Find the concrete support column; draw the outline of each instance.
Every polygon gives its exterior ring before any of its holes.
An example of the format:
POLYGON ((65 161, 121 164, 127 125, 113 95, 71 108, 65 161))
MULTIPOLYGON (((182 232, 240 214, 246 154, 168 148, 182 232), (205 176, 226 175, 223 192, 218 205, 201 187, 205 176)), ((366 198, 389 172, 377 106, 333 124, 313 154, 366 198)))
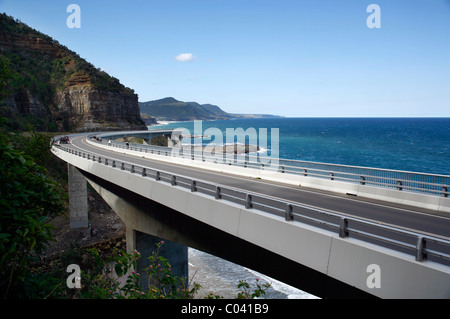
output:
POLYGON ((166 136, 167 144, 168 147, 174 147, 174 143, 170 136, 166 136))
POLYGON ((70 215, 70 228, 89 228, 88 211, 87 182, 85 178, 75 166, 68 164, 68 173, 69 193, 70 215))
POLYGON ((148 258, 157 248, 156 244, 165 241, 161 248, 159 255, 168 259, 171 266, 171 270, 174 276, 185 278, 185 284, 187 287, 188 281, 188 247, 177 243, 131 229, 127 228, 127 251, 130 252, 136 250, 141 254, 141 258, 138 261, 136 271, 140 274, 141 284, 144 289, 148 289, 148 275, 144 269, 148 268, 150 264, 148 258))
POLYGON ((179 135, 175 134, 170 134, 172 135, 164 135, 167 141, 167 146, 170 147, 177 147, 181 144, 181 140, 179 135))

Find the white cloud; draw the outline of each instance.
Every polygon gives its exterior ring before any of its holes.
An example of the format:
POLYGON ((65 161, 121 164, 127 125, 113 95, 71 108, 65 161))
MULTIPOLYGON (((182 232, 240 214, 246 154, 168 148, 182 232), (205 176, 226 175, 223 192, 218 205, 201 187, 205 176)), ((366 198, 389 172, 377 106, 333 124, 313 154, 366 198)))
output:
POLYGON ((197 58, 191 53, 183 53, 176 56, 175 59, 180 62, 185 62, 194 60, 197 58))

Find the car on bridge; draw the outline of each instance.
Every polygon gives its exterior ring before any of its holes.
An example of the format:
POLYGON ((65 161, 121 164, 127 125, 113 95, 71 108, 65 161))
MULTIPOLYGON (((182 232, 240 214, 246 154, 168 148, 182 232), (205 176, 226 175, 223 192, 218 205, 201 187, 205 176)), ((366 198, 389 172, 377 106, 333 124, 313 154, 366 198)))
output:
POLYGON ((64 136, 60 138, 59 141, 60 144, 69 144, 69 138, 68 136, 64 136))

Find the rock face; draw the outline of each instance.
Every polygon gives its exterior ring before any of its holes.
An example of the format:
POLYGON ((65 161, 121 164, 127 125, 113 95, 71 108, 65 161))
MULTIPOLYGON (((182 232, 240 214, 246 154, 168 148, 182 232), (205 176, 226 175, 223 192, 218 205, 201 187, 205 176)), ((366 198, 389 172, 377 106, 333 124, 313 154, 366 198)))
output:
POLYGON ((76 131, 135 130, 146 130, 147 128, 140 116, 138 97, 133 90, 125 87, 116 79, 103 72, 51 38, 4 14, 0 14, 0 66, 6 64, 11 71, 7 79, 6 86, 9 94, 0 102, 0 115, 10 118, 32 118, 34 122, 57 131, 76 131))
POLYGON ((147 129, 141 120, 138 104, 138 98, 136 94, 125 94, 122 92, 115 92, 95 89, 88 81, 85 83, 79 83, 75 85, 68 85, 56 93, 55 102, 58 109, 58 114, 70 120, 70 126, 75 128, 74 131, 125 130, 132 130, 136 129, 143 130, 147 129))

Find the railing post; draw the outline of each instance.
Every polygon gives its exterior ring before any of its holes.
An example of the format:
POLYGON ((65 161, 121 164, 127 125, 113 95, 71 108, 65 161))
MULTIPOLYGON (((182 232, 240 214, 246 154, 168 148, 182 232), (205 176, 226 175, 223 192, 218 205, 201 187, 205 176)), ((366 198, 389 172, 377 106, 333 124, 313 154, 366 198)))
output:
POLYGON ((105 158, 105 165, 108 165, 108 160, 109 159, 105 158))
POLYGON ((160 181, 161 180, 160 173, 159 171, 156 171, 155 179, 156 181, 160 181))
POLYGON ((194 180, 192 180, 191 183, 191 192, 196 192, 197 190, 197 182, 194 180))
POLYGON ((121 170, 125 170, 125 166, 123 162, 121 164, 121 170))
POLYGON ((245 208, 247 209, 251 209, 253 207, 252 200, 252 195, 248 194, 246 194, 246 199, 245 208))
POLYGON ((114 159, 112 162, 112 167, 116 168, 114 167, 116 167, 116 162, 114 159))
POLYGON ((147 176, 146 169, 147 168, 142 168, 142 176, 145 176, 143 177, 147 176))
POLYGON ((365 185, 365 178, 366 177, 362 176, 359 178, 361 179, 360 183, 361 185, 365 185))
POLYGON ((130 173, 131 171, 131 173, 135 173, 135 165, 131 165, 130 173))
POLYGON ((294 217, 292 213, 293 213, 293 208, 292 204, 287 204, 285 215, 285 221, 293 221, 294 219, 294 217))
POLYGON ((416 248, 416 261, 423 261, 427 259, 427 256, 425 251, 426 245, 426 241, 424 237, 420 236, 418 236, 416 248))
POLYGON ((340 219, 339 232, 339 237, 342 238, 348 237, 349 233, 348 232, 348 219, 346 218, 342 218, 340 219))
POLYGON ((397 185, 398 184, 397 188, 400 192, 402 189, 402 181, 398 181, 397 185))
POLYGON ((444 197, 448 197, 448 187, 444 186, 442 188, 442 196, 444 197))
POLYGON ((174 175, 172 175, 171 181, 171 185, 174 186, 178 185, 177 184, 176 180, 176 176, 174 175))
POLYGON ((222 189, 218 186, 216 186, 215 197, 215 199, 222 199, 221 190, 222 189))

